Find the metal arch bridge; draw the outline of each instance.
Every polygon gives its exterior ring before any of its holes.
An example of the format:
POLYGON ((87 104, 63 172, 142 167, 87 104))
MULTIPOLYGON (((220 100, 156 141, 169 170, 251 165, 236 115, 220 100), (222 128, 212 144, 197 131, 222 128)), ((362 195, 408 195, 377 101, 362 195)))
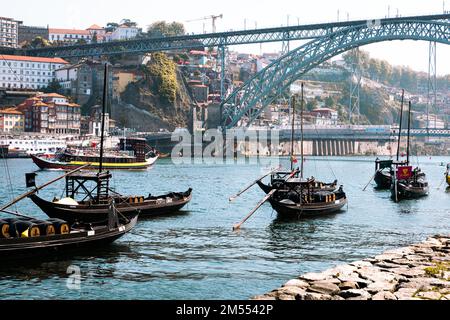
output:
POLYGON ((120 54, 135 53, 142 53, 173 50, 180 49, 189 49, 201 47, 223 47, 236 45, 286 41, 307 40, 315 39, 321 37, 329 36, 337 31, 364 24, 375 24, 379 22, 388 24, 398 21, 414 20, 431 21, 448 21, 450 14, 440 14, 438 15, 431 15, 408 17, 390 18, 378 20, 363 20, 284 27, 257 29, 206 34, 156 38, 147 38, 132 40, 82 45, 74 45, 34 49, 26 49, 14 50, 5 48, 0 49, 0 53, 9 54, 26 55, 44 57, 53 57, 70 58, 96 56, 108 56, 120 54))
POLYGON ((396 20, 382 20, 377 23, 366 23, 345 28, 314 40, 288 53, 258 73, 231 94, 221 105, 222 127, 226 129, 245 124, 250 125, 275 98, 279 92, 283 92, 294 82, 311 69, 337 55, 354 48, 376 42, 398 40, 419 40, 430 41, 449 45, 450 31, 450 20, 448 16, 446 20, 434 21, 428 21, 416 19, 396 20))

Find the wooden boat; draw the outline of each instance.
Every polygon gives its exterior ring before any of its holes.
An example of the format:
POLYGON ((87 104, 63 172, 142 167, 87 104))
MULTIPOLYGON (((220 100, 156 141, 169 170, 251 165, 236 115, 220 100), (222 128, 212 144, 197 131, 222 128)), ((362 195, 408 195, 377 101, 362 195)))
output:
MULTIPOLYGON (((52 256, 58 252, 62 253, 79 248, 95 248, 114 241, 129 232, 136 225, 138 217, 138 212, 134 213, 127 218, 120 214, 116 208, 114 201, 109 202, 108 215, 106 221, 99 223, 72 223, 59 219, 41 220, 6 210, 16 203, 36 193, 46 187, 64 178, 66 174, 26 193, 0 208, 0 213, 5 213, 16 217, 14 218, 0 219, 0 258, 5 262, 19 258, 29 259, 32 255, 41 258, 48 254, 52 256)), ((27 174, 27 186, 35 176, 27 174)), ((74 173, 83 168, 81 167, 69 173, 70 174, 74 173)))
POLYGON ((392 160, 381 160, 377 158, 375 161, 375 171, 374 180, 376 184, 376 188, 380 190, 385 190, 383 189, 389 190, 392 184, 394 171, 394 166, 403 165, 406 163, 404 162, 400 162, 400 153, 401 137, 403 118, 404 93, 404 90, 402 90, 401 108, 400 112, 399 127, 398 143, 397 150, 397 157, 396 161, 392 160))
MULTIPOLYGON (((102 166, 109 170, 145 170, 154 164, 159 157, 156 151, 149 146, 144 138, 122 138, 120 141, 120 150, 103 155, 102 166)), ((88 169, 95 170, 100 168, 100 155, 98 151, 94 150, 75 150, 67 149, 59 153, 55 157, 50 159, 41 155, 30 155, 33 161, 41 170, 69 170, 89 163, 88 169)))
POLYGON ((404 199, 417 199, 428 195, 429 187, 425 173, 418 167, 414 168, 409 165, 410 149, 410 137, 411 115, 411 102, 409 102, 408 130, 407 143, 407 160, 405 164, 406 165, 394 167, 393 181, 391 187, 391 198, 397 202, 404 199))
POLYGON ((73 223, 80 221, 89 223, 96 222, 101 222, 107 220, 109 207, 109 204, 113 199, 120 214, 129 218, 138 212, 142 218, 174 213, 177 212, 192 200, 192 188, 184 192, 174 192, 159 196, 125 196, 117 194, 110 195, 109 182, 111 176, 108 172, 100 175, 94 174, 69 175, 66 179, 66 198, 60 199, 55 198, 53 201, 47 201, 35 194, 29 197, 41 210, 51 218, 58 218, 73 223), (80 189, 84 190, 81 201, 75 201, 76 195, 80 189), (94 189, 87 188, 89 180, 94 183, 94 189), (101 188, 99 192, 96 188, 101 188), (78 181, 78 185, 74 184, 78 181))
POLYGON ((294 186, 290 186, 287 184, 277 190, 269 200, 269 202, 280 217, 286 218, 287 217, 303 217, 328 214, 338 212, 348 203, 347 198, 342 186, 338 189, 330 190, 321 190, 316 188, 316 183, 314 179, 310 179, 294 186))
MULTIPOLYGON (((115 241, 133 229, 137 222, 138 218, 138 214, 134 214, 128 222, 121 222, 113 226, 106 224, 76 224, 62 232, 58 232, 42 233, 35 228, 27 235, 13 235, 8 232, 4 233, 0 236, 0 258, 3 262, 23 258, 28 259, 35 255, 41 258, 47 255, 53 256, 58 253, 65 253, 77 249, 95 248, 115 241)), ((6 225, 0 219, 0 225, 2 225, 4 230, 9 229, 10 223, 6 225)))
MULTIPOLYGON (((298 176, 290 177, 291 172, 284 172, 280 171, 275 173, 271 176, 271 182, 268 184, 263 183, 261 180, 257 181, 258 186, 268 195, 273 189, 277 189, 281 188, 285 184, 291 186, 301 185, 302 181, 298 176)), ((331 183, 325 183, 317 181, 313 177, 309 180, 313 180, 312 185, 313 189, 319 191, 326 191, 331 192, 335 190, 338 186, 338 181, 336 180, 331 183)))
POLYGON ((294 170, 294 164, 295 162, 293 145, 294 137, 295 109, 295 96, 292 97, 293 115, 292 123, 291 154, 291 172, 274 171, 262 177, 245 189, 236 195, 230 198, 231 202, 256 183, 267 194, 250 213, 239 223, 233 226, 234 230, 240 229, 241 225, 247 221, 267 200, 280 217, 297 218, 328 214, 340 211, 347 203, 347 197, 341 185, 337 190, 337 180, 329 184, 322 183, 314 178, 304 180, 304 163, 303 140, 303 90, 304 86, 302 83, 301 120, 301 169, 294 170), (271 182, 268 186, 261 181, 272 173, 271 182))

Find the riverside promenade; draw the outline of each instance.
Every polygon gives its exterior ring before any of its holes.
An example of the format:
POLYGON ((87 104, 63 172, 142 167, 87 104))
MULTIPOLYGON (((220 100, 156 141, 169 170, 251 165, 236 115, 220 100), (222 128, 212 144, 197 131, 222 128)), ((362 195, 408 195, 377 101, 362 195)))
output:
POLYGON ((254 297, 253 300, 450 300, 450 235, 448 236, 434 236, 421 243, 411 245, 407 247, 387 251, 374 257, 339 266, 319 273, 308 273, 289 281, 280 288, 266 294, 254 297))

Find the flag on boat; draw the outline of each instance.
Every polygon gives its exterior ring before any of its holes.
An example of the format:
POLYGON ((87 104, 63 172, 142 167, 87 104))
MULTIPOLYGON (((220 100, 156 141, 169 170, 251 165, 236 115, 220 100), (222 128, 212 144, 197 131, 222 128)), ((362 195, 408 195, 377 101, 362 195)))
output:
POLYGON ((294 156, 292 156, 291 159, 292 163, 298 163, 298 161, 296 157, 294 156))
POLYGON ((408 179, 412 177, 412 173, 413 169, 412 166, 400 166, 402 167, 398 167, 397 175, 397 179, 401 180, 408 179))

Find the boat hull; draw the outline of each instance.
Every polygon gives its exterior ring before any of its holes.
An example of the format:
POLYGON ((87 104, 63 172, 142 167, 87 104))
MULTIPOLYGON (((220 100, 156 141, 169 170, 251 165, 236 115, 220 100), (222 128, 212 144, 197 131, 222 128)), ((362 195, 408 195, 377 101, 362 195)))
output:
POLYGON ((391 186, 392 182, 392 177, 390 173, 389 172, 381 171, 377 171, 375 175, 375 176, 374 180, 377 186, 375 187, 378 189, 382 189, 389 190, 391 186))
MULTIPOLYGON (((47 201, 35 195, 31 195, 30 198, 45 214, 51 218, 56 218, 64 220, 70 223, 80 222, 91 223, 103 222, 108 219, 109 211, 109 204, 75 205, 65 205, 47 201)), ((161 198, 155 197, 151 200, 147 200, 142 203, 129 203, 129 201, 116 201, 116 208, 121 214, 129 219, 138 212, 142 218, 157 216, 175 213, 180 210, 192 200, 192 191, 191 189, 184 193, 174 194, 181 196, 178 198, 173 198, 169 200, 162 195, 161 198)))
POLYGON ((117 240, 133 229, 137 222, 138 217, 136 213, 128 223, 110 231, 106 226, 101 228, 95 228, 91 231, 78 232, 67 235, 59 235, 34 238, 26 238, 0 239, 0 258, 3 263, 10 261, 14 261, 18 259, 26 259, 30 261, 36 261, 31 257, 37 257, 40 259, 47 257, 54 257, 55 255, 69 253, 74 251, 101 247, 117 240))
POLYGON ((392 185, 391 190, 391 197, 394 201, 397 200, 418 199, 423 197, 428 196, 429 191, 429 187, 415 187, 411 185, 407 185, 402 183, 397 183, 397 198, 395 194, 396 192, 395 188, 396 189, 394 185, 392 185))
MULTIPOLYGON (((41 157, 35 155, 31 155, 33 162, 42 170, 71 170, 84 165, 89 164, 88 162, 80 161, 65 162, 55 161, 48 160, 41 157)), ((103 163, 102 165, 105 170, 144 170, 148 168, 154 164, 159 157, 155 157, 147 160, 146 162, 130 163, 103 163)), ((86 170, 98 170, 100 166, 100 163, 90 163, 92 164, 84 169, 86 170)))
POLYGON ((305 204, 301 205, 291 204, 285 204, 281 202, 271 199, 269 201, 273 209, 278 213, 279 217, 284 218, 301 218, 318 216, 332 214, 341 211, 348 202, 347 197, 334 201, 336 202, 331 203, 305 204))
POLYGON ((446 177, 446 181, 449 187, 450 187, 450 175, 447 175, 446 177))

